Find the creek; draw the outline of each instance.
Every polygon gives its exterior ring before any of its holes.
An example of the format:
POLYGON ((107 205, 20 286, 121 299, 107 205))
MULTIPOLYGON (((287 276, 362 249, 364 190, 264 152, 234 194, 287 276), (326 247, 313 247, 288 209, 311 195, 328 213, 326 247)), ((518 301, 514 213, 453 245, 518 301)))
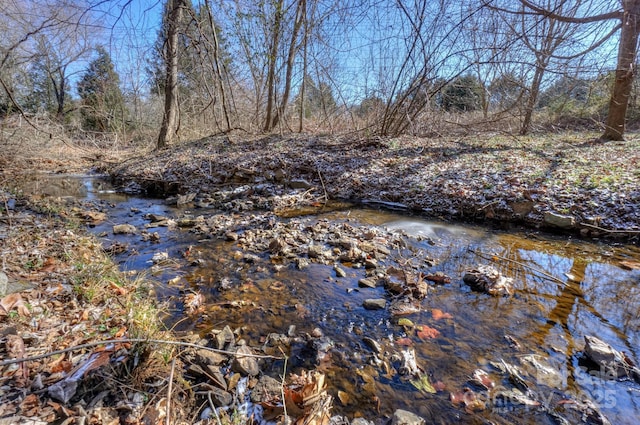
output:
MULTIPOLYGON (((91 176, 42 177, 28 191, 48 196, 71 196, 83 205, 104 210, 109 219, 90 228, 108 246, 118 243, 127 248, 113 257, 124 270, 149 273, 157 283, 155 293, 159 302, 167 306, 166 324, 178 332, 195 331, 202 334, 228 325, 252 346, 262 346, 268 334, 322 335, 322 356, 310 351, 309 344, 291 345, 289 370, 318 367, 326 374, 329 392, 335 397, 334 413, 369 418, 392 414, 395 409, 409 410, 434 423, 559 423, 550 412, 569 417, 573 405, 588 399, 614 424, 636 424, 640 415, 640 385, 634 382, 614 380, 587 367, 583 353, 585 335, 594 335, 636 360, 640 360, 640 271, 628 266, 640 262, 639 246, 585 241, 527 231, 501 231, 465 225, 435 222, 394 212, 341 204, 303 216, 299 210, 256 218, 260 213, 226 213, 187 205, 184 209, 168 205, 164 200, 115 193, 106 182, 91 176), (378 268, 410 269, 418 273, 442 273, 452 280, 445 284, 428 283, 428 291, 417 312, 401 317, 438 331, 433 337, 419 337, 411 326, 401 325, 388 309, 370 310, 363 307, 365 299, 394 299, 381 284, 369 289, 357 284, 368 272, 362 264, 340 263, 347 276, 339 277, 333 264, 312 262, 302 269, 265 251, 240 243, 253 222, 272 228, 290 225, 302 231, 319 223, 360 229, 363 234, 375 229, 384 229, 405 242, 379 261, 378 268), (244 223, 239 240, 209 236, 192 228, 148 227, 158 238, 142 238, 140 234, 113 235, 113 225, 128 223, 141 230, 150 225, 148 213, 173 218, 221 215, 244 223), (495 390, 485 392, 469 381, 476 369, 486 370, 497 386, 513 389, 513 382, 495 367, 502 362, 518 366, 540 406, 494 399, 495 390), (473 291, 462 280, 464 272, 481 264, 491 264, 504 276, 513 279, 513 295, 496 297, 473 291), (415 350, 416 363, 437 387, 438 393, 422 391, 393 371, 398 361, 396 354, 410 348, 415 350), (466 386, 487 402, 485 408, 452 404, 450 393, 463 393, 466 386), (186 314, 185 294, 200 293, 205 299, 197 315, 186 314), (385 359, 376 358, 368 338, 376 342, 390 355, 385 359), (168 260, 154 265, 154 254, 167 253, 168 260)), ((282 362, 265 365, 265 371, 275 377, 282 373, 282 362)))

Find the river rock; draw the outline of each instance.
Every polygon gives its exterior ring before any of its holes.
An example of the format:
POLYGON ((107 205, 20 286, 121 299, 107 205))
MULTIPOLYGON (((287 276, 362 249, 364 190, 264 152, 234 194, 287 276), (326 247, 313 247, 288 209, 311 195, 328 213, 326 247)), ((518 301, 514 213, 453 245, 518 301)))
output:
POLYGON ((322 246, 318 245, 309 245, 307 255, 311 258, 318 258, 322 256, 323 255, 323 251, 322 246))
POLYGON ((368 310, 377 310, 384 309, 386 306, 386 300, 384 299, 365 299, 363 302, 363 307, 368 310))
POLYGON ((252 402, 258 404, 256 403, 266 402, 280 398, 282 389, 282 383, 278 380, 266 375, 261 376, 256 385, 253 389, 250 396, 252 402))
POLYGON ((309 262, 306 258, 300 257, 299 257, 295 259, 295 262, 298 269, 301 270, 309 266, 310 263, 309 262))
POLYGON ((260 371, 259 366, 255 357, 249 357, 245 355, 251 355, 253 354, 250 348, 246 345, 242 345, 237 348, 235 356, 231 366, 232 370, 239 373, 243 375, 255 376, 259 374, 260 371))
POLYGON ((367 420, 361 417, 357 417, 359 418, 355 418, 351 421, 351 425, 374 425, 374 422, 372 421, 367 420))
POLYGON ((382 348, 380 344, 375 340, 369 337, 365 337, 364 336, 363 341, 374 353, 379 354, 382 352, 382 348))
POLYGON ((640 371, 626 354, 615 349, 603 341, 593 336, 585 335, 585 354, 589 359, 600 367, 600 373, 610 374, 615 378, 631 378, 640 383, 640 371))
POLYGON ((222 331, 218 332, 215 337, 216 348, 223 350, 227 350, 235 345, 235 336, 233 332, 229 326, 225 326, 222 331))
POLYGON ((195 352, 195 361, 202 366, 213 365, 219 365, 227 361, 227 356, 223 355, 223 354, 203 349, 200 349, 195 352))
POLYGON ((376 286, 376 281, 372 278, 363 278, 358 281, 358 286, 361 287, 375 288, 376 286))
POLYGON ((463 282, 470 286, 473 290, 483 292, 494 296, 505 295, 510 295, 512 290, 513 279, 502 276, 495 268, 489 265, 479 265, 476 269, 468 270, 464 273, 463 282))
POLYGON ((152 222, 153 223, 166 221, 169 219, 166 216, 152 213, 149 213, 145 215, 144 218, 152 222))
POLYGON ((291 188, 296 189, 308 189, 313 187, 314 186, 307 181, 303 179, 294 179, 289 182, 291 188))
POLYGON ((557 227, 563 229, 572 229, 575 225, 575 218, 571 216, 563 215, 554 212, 548 211, 545 212, 543 222, 547 225, 557 227))
POLYGON ((333 268, 335 272, 337 277, 346 277, 347 275, 347 274, 342 268, 337 265, 334 265, 334 268, 333 268))
POLYGON ((136 227, 130 224, 118 224, 113 226, 113 233, 116 234, 135 234, 137 230, 136 227))
POLYGON ((214 405, 217 407, 221 407, 230 405, 233 401, 233 396, 228 392, 223 390, 216 387, 209 387, 208 390, 214 405))
POLYGON ((377 267, 378 265, 377 261, 374 259, 372 259, 366 258, 364 264, 366 269, 373 269, 377 267))
POLYGON ((411 412, 399 409, 394 412, 391 424, 394 425, 421 425, 425 424, 425 419, 411 412))
POLYGON ((206 375, 214 385, 225 391, 227 390, 227 383, 225 379, 224 375, 220 366, 210 365, 206 365, 204 368, 206 375))

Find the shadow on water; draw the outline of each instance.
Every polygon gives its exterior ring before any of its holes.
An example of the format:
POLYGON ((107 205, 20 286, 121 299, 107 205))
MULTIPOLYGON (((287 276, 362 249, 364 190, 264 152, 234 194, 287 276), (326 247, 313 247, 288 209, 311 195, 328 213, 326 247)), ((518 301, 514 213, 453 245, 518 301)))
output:
MULTIPOLYGON (((426 273, 442 272, 451 277, 451 284, 430 285, 428 296, 421 302, 421 311, 405 317, 415 324, 426 325, 440 332, 435 338, 422 340, 411 330, 399 325, 387 310, 372 311, 362 308, 365 298, 391 298, 382 287, 358 289, 358 280, 365 276, 365 270, 344 266, 348 276, 339 278, 332 266, 314 263, 300 271, 293 265, 278 266, 266 251, 249 262, 243 260, 243 249, 235 242, 204 238, 188 231, 157 228, 161 242, 142 241, 138 235, 112 235, 111 226, 116 223, 129 223, 141 229, 146 225, 145 212, 177 217, 186 213, 155 200, 113 194, 97 180, 78 178, 71 195, 102 204, 110 220, 92 229, 103 236, 107 245, 117 241, 128 244, 128 252, 115 258, 127 269, 149 270, 153 254, 165 250, 176 263, 156 270, 159 300, 168 302, 174 312, 168 323, 179 331, 194 329, 203 333, 229 325, 251 344, 259 347, 268 333, 309 335, 318 327, 328 342, 327 356, 319 360, 313 357, 304 343, 291 345, 291 369, 317 366, 326 372, 331 394, 343 392, 350 395, 336 400, 335 412, 352 416, 372 417, 402 408, 418 413, 433 423, 556 423, 549 412, 580 419, 580 412, 572 413, 568 400, 592 400, 613 424, 633 424, 640 415, 640 388, 633 382, 608 381, 592 374, 581 365, 584 335, 594 335, 635 359, 640 359, 640 270, 627 270, 620 266, 625 261, 640 261, 640 250, 633 246, 614 246, 529 233, 508 233, 426 221, 389 212, 345 206, 303 218, 311 223, 320 220, 349 223, 353 226, 381 226, 406 235, 413 250, 396 250, 384 262, 383 267, 415 264, 426 273), (514 387, 492 364, 503 361, 520 367, 537 399, 544 401, 539 407, 511 404, 473 412, 452 405, 450 395, 470 386, 469 378, 477 368, 487 371, 499 386, 514 387), (464 271, 481 264, 493 264, 503 275, 514 279, 514 294, 509 297, 495 297, 471 291, 462 281, 464 271), (398 365, 398 353, 407 349, 398 342, 410 343, 416 353, 417 363, 433 382, 440 382, 444 390, 431 394, 419 391, 409 382, 391 371, 398 365), (184 316, 181 294, 194 290, 205 294, 207 310, 196 318, 184 316), (375 339, 389 355, 387 362, 378 361, 363 338, 375 339), (434 308, 449 314, 451 318, 437 319, 434 308), (187 250, 193 258, 183 260, 187 250)), ((282 372, 282 363, 274 363, 269 370, 275 376, 282 372)), ((211 211, 193 211, 197 214, 216 214, 211 211)))

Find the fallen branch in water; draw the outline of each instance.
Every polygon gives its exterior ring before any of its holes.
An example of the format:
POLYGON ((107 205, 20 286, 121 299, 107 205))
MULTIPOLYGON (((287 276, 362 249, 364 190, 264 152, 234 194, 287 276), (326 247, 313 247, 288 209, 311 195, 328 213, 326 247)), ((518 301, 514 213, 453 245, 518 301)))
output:
POLYGON ((566 285, 567 283, 545 271, 531 266, 521 262, 505 257, 500 256, 496 254, 492 254, 489 256, 483 253, 476 251, 470 248, 469 251, 485 259, 492 260, 497 259, 510 262, 516 264, 520 266, 528 269, 539 274, 543 277, 554 282, 558 283, 562 285, 566 285))

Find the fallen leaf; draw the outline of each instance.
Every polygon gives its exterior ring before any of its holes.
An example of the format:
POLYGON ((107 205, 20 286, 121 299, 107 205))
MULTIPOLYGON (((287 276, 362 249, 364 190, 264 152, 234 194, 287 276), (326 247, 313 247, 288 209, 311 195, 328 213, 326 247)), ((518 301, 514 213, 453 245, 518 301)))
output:
POLYGON ((431 339, 435 338, 440 335, 440 332, 436 329, 425 325, 421 325, 416 327, 417 331, 417 336, 422 339, 431 339))
POLYGON ((481 369, 476 369, 473 374, 471 378, 471 382, 472 382, 487 390, 489 390, 495 387, 495 383, 488 374, 488 373, 481 369))
POLYGON ((452 319, 453 317, 452 315, 448 313, 444 313, 442 310, 438 309, 433 309, 432 311, 432 315, 433 319, 437 321, 443 319, 452 319))
POLYGON ((20 316, 29 317, 31 312, 27 309, 21 296, 19 293, 13 293, 6 296, 0 300, 0 316, 6 316, 14 308, 16 308, 20 316))
POLYGON ((338 397, 341 403, 345 406, 349 404, 350 400, 350 395, 347 393, 343 391, 338 391, 338 397))
POLYGON ((462 391, 459 391, 455 393, 450 393, 450 398, 453 404, 456 406, 464 405, 466 411, 469 412, 480 411, 485 409, 486 405, 484 401, 477 397, 476 393, 466 386, 462 391))
POLYGON ((432 393, 436 393, 436 389, 434 387, 431 383, 428 376, 424 374, 417 379, 411 380, 410 383, 417 389, 424 392, 434 394, 432 393))
POLYGON ((33 417, 38 415, 40 410, 40 402, 37 395, 32 393, 28 395, 24 398, 20 404, 21 415, 28 417, 33 417))
POLYGON ((109 282, 109 285, 112 290, 117 294, 115 295, 123 296, 127 294, 127 289, 118 285, 114 282, 109 282))
POLYGON ((45 260, 42 267, 38 270, 40 271, 49 273, 52 272, 56 270, 56 262, 55 258, 50 257, 45 260))
POLYGON ((446 389, 446 385, 444 382, 440 381, 436 381, 433 385, 437 392, 441 392, 445 390, 446 389))
POLYGON ((401 346, 411 346, 413 345, 413 341, 411 339, 407 338, 398 338, 395 343, 401 346))
POLYGON ((401 326, 412 328, 414 327, 414 323, 410 320, 406 318, 400 318, 398 321, 398 325, 401 326))

